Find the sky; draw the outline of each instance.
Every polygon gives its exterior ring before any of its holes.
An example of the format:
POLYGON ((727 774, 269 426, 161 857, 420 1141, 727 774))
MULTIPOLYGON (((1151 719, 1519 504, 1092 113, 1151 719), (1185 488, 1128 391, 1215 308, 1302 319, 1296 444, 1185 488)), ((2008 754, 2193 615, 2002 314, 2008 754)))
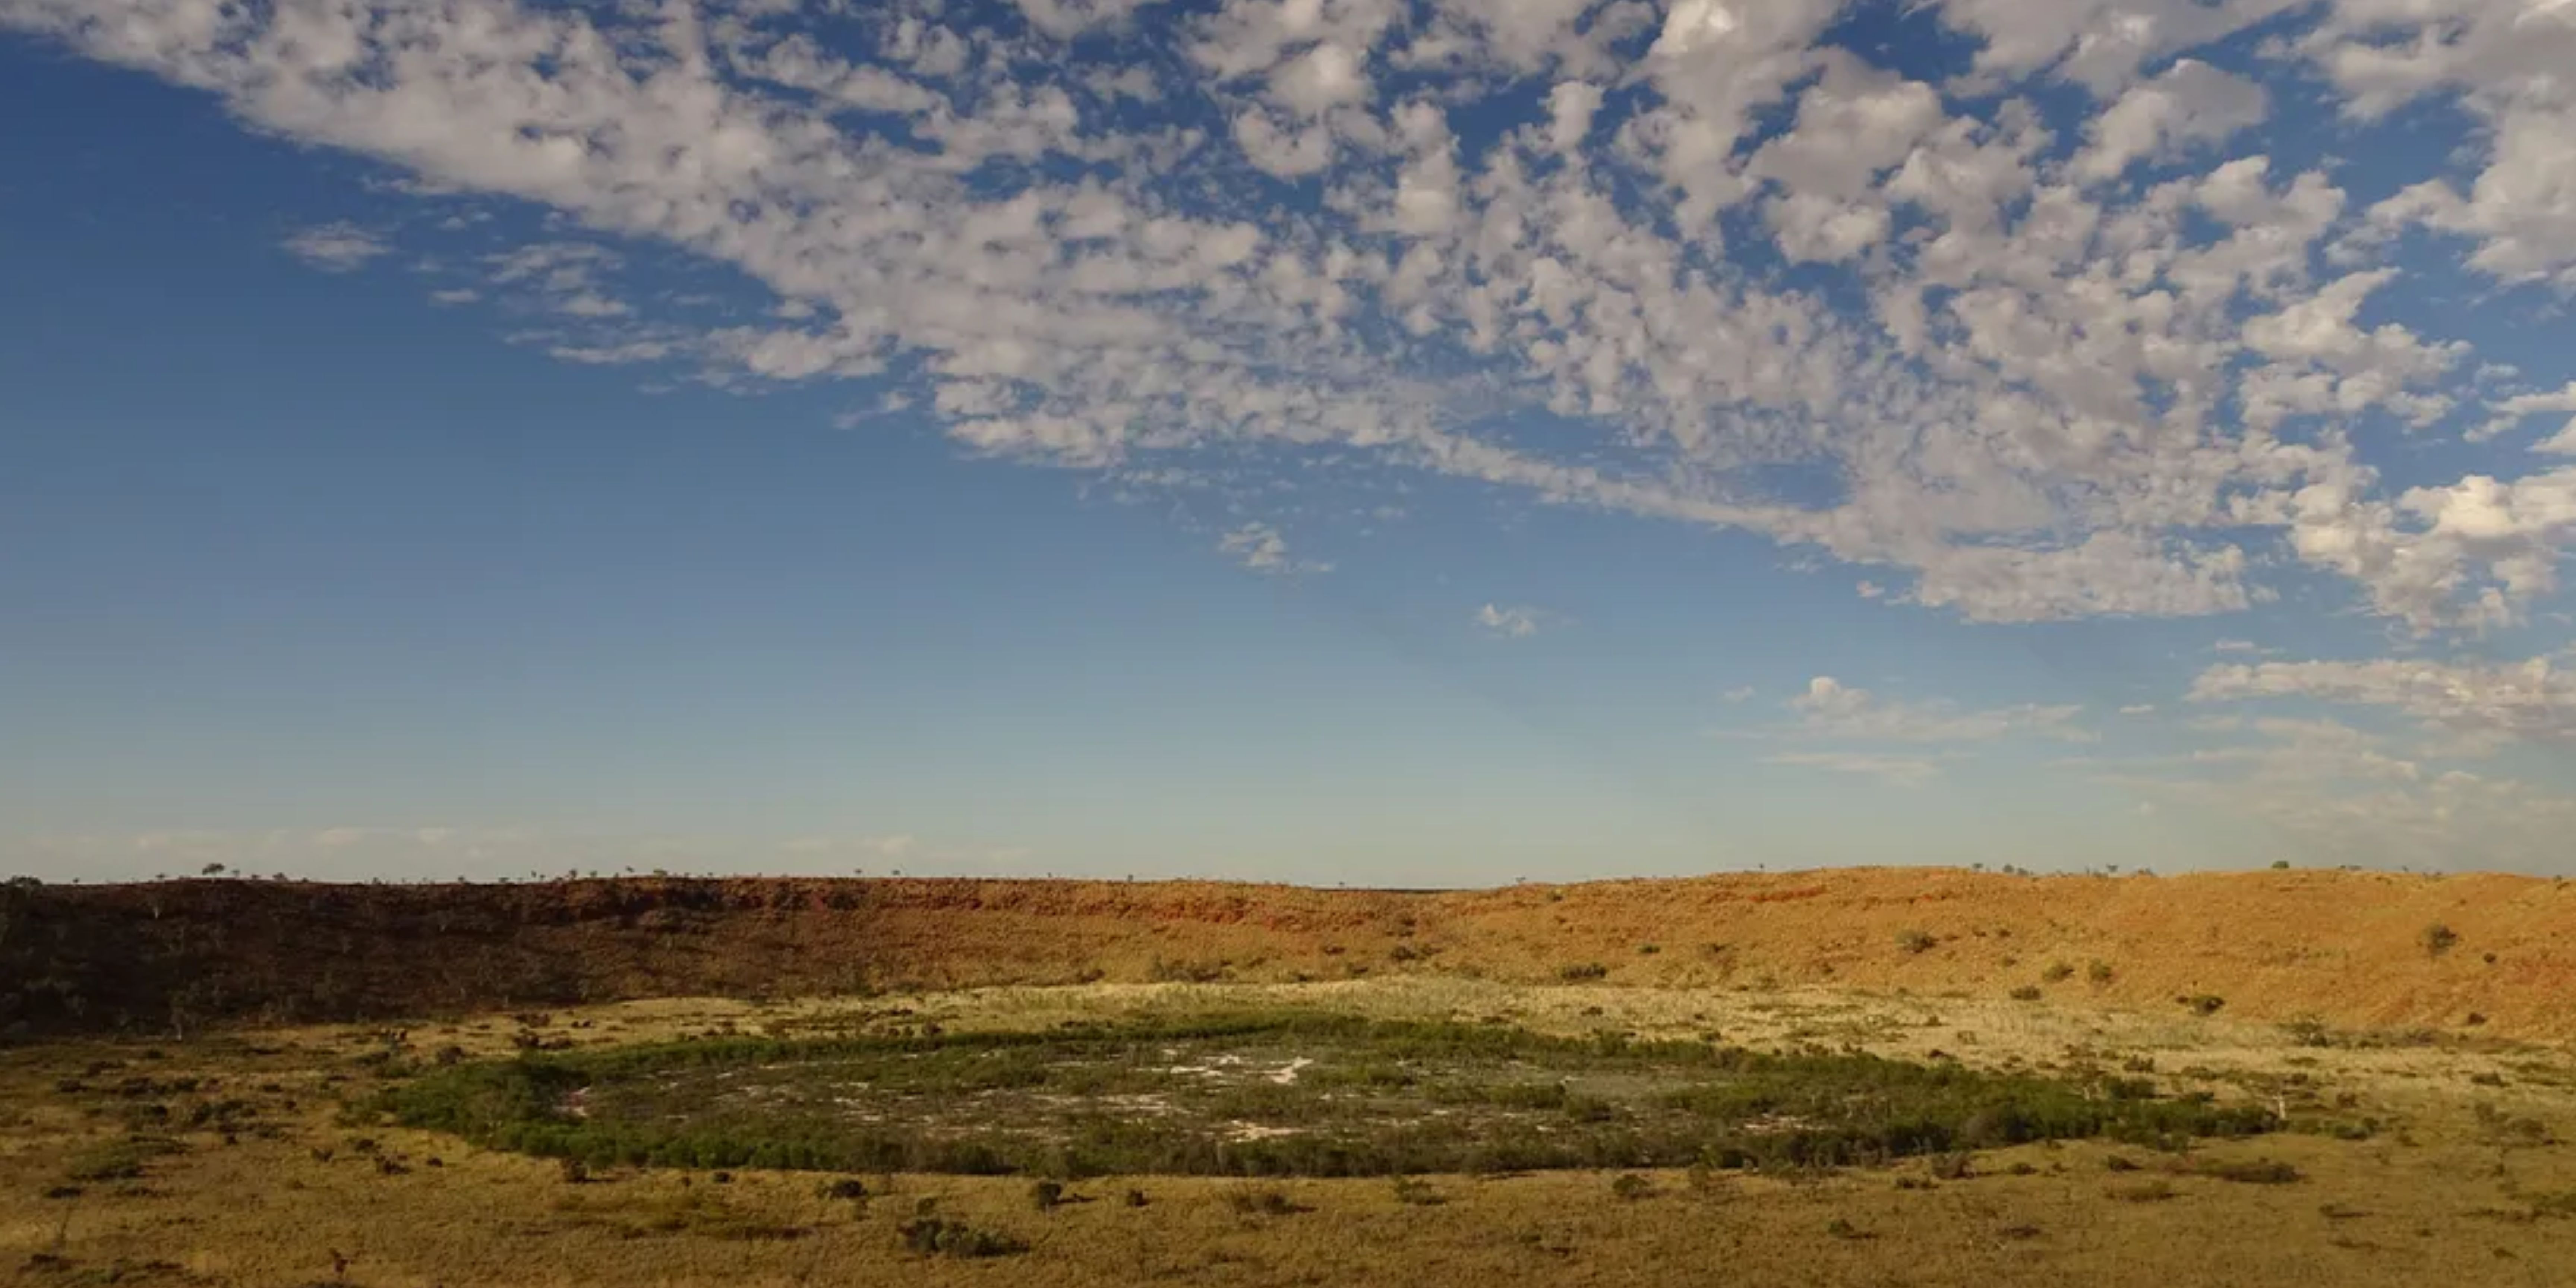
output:
POLYGON ((2576 873, 2576 619, 2559 573, 2576 521, 2576 4, 2566 0, 1419 0, 1061 0, 530 4, 499 0, 0 0, 0 360, 0 871, 91 882, 227 869, 337 879, 482 879, 629 871, 1179 876, 1418 887, 1871 863, 2180 871, 2275 863, 2576 873))

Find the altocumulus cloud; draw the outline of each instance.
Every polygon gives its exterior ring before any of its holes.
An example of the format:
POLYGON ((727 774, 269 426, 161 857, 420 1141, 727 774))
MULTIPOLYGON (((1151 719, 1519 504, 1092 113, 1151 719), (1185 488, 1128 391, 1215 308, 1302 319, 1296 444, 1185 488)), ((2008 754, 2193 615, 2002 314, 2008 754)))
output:
MULTIPOLYGON (((2534 629, 2576 532, 2576 371, 2523 373, 2482 353, 2428 297, 2546 318, 2576 279, 2576 6, 2551 0, 1945 0, 1902 6, 1818 0, 1257 0, 866 4, 819 14, 763 0, 570 8, 483 0, 0 0, 0 25, 204 93, 256 131, 378 160, 415 192, 525 201, 551 212, 546 238, 493 255, 434 299, 511 305, 557 357, 739 387, 850 381, 854 403, 927 416, 973 453, 1156 485, 1274 490, 1306 469, 1459 479, 1523 499, 1774 541, 1802 568, 1841 567, 1875 604, 1978 622, 2221 614, 2279 600, 2366 612, 2415 645, 2534 629), (614 279, 648 250, 730 270, 765 294, 753 317, 716 322, 614 279), (1903 63, 1835 41, 1857 18, 1946 28, 1903 63), (2397 145, 2424 112, 2464 123, 2451 150, 2397 145)), ((2316 836, 2547 848, 2576 802, 2429 760, 2567 743, 2576 698, 2548 660, 2290 662, 2266 652, 2208 669, 2187 696, 2197 705, 2309 703, 2395 718, 2431 744, 2258 715, 2198 767, 2252 767, 2282 825, 2316 836), (2326 774, 2353 791, 2289 791, 2326 774)), ((2072 708, 1908 704, 1824 679, 1793 701, 1794 737, 1911 744, 2089 738, 2072 708)), ((1939 772, 1932 757, 1820 748, 1782 753, 1790 763, 1908 783, 1939 772)), ((2193 804, 2234 799, 2242 784, 2142 760, 2101 773, 2193 804)), ((325 224, 285 242, 319 268, 352 270, 390 249, 377 232, 325 224)), ((1321 572, 1267 522, 1220 534, 1220 552, 1262 573, 1321 572)), ((1506 637, 1542 624, 1498 603, 1476 619, 1506 637)))
MULTIPOLYGON (((2360 603, 2416 632, 2521 621, 2576 528, 2576 468, 2554 462, 2390 489, 2347 431, 2363 418, 2479 428, 2565 407, 2550 388, 2469 391, 2466 344, 2383 316, 2411 281, 2576 288, 2576 79, 2576 6, 2473 0, 2435 6, 2259 0, 1957 0, 1922 7, 1974 52, 1923 80, 1826 41, 1853 7, 1831 0, 1488 4, 1459 0, 1237 0, 1191 7, 1116 0, 874 4, 822 17, 763 2, 557 9, 492 0, 309 0, 258 7, 199 0, 0 0, 0 23, 215 96, 252 128, 383 160, 429 191, 519 197, 601 235, 667 246, 739 269, 778 298, 767 324, 691 327, 547 270, 557 312, 622 338, 560 346, 572 361, 678 364, 729 382, 864 379, 902 385, 961 442, 992 456, 1132 474, 1205 457, 1365 459, 1670 522, 1750 531, 1894 578, 1891 599, 1989 621, 2227 612, 2268 597, 2267 562, 2347 580, 2360 603), (2451 103, 2479 124, 2462 151, 2366 202, 2267 151, 2286 81, 2318 89, 2354 132, 2419 102, 2451 103), (1515 406, 1555 412, 1579 431, 1546 450, 1480 430, 1515 406), (1848 484, 1831 499, 1766 493, 1764 467, 1826 465, 1848 484), (2371 268, 2401 237, 2432 250, 2371 268)), ((363 265, 382 245, 360 229, 321 228, 289 244, 325 268, 363 265)))
POLYGON ((334 273, 350 272, 389 252, 391 248, 379 235, 349 223, 333 223, 301 229, 286 237, 281 244, 287 251, 315 268, 334 273))

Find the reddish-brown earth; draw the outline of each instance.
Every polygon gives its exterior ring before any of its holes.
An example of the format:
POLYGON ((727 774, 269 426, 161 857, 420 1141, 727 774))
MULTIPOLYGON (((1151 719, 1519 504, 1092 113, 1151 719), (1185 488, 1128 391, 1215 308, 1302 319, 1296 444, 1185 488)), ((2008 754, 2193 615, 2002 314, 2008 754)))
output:
POLYGON ((666 995, 799 995, 884 987, 1161 979, 1295 980, 1416 971, 1545 984, 1598 964, 1612 985, 1741 987, 1826 984, 1872 990, 1993 994, 2036 985, 2054 1002, 2175 1010, 2178 996, 2217 996, 2234 1018, 2314 1018, 2342 1027, 2434 1026, 2553 1041, 2576 1038, 2576 883, 2514 876, 2288 871, 2167 877, 2019 876, 1888 867, 1416 894, 1201 882, 1131 883, 979 880, 629 879, 502 885, 338 885, 239 880, 16 888, 0 893, 0 1031, 162 1030, 222 1020, 393 1017, 666 995), (2439 950, 2426 933, 2439 924, 2456 938, 2439 950))

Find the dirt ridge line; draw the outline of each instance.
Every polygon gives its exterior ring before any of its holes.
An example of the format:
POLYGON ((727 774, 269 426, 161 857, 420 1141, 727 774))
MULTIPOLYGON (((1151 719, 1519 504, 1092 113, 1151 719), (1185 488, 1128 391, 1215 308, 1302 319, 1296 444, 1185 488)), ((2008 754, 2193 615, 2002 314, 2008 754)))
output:
POLYGON ((2576 883, 2501 874, 2423 875, 2337 870, 2109 876, 2024 876, 1953 869, 1876 867, 1416 891, 1353 890, 1201 880, 1132 882, 983 878, 628 877, 500 884, 340 884, 234 879, 9 888, 0 899, 0 1033, 175 1030, 217 1021, 363 1019, 677 995, 793 995, 905 987, 1173 979, 1271 981, 1442 972, 1530 984, 1576 977, 1652 987, 1756 988, 1819 984, 1872 990, 1991 995, 2038 988, 2048 1002, 2152 1011, 2214 997, 2230 1016, 2365 1028, 2425 1026, 2552 1042, 2576 1038, 2576 883))

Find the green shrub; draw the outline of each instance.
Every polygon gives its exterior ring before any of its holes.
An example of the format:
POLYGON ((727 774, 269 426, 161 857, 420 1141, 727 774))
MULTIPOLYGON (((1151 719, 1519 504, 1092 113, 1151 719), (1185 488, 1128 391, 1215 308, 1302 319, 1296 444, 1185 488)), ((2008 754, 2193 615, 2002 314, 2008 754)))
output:
POLYGON ((2075 969, 2071 964, 2063 961, 2057 961, 2048 966, 2042 973, 2041 979, 2047 983, 2056 983, 2065 981, 2073 976, 2075 969))
POLYGON ((66 1180, 77 1182, 92 1182, 135 1179, 143 1176, 146 1163, 153 1158, 182 1151, 177 1142, 162 1137, 134 1136, 122 1141, 96 1147, 75 1155, 65 1171, 66 1180))
POLYGON ((1312 1210, 1296 1203, 1281 1188, 1266 1186, 1242 1186, 1227 1191, 1224 1198, 1226 1205, 1240 1216, 1284 1216, 1312 1210))
POLYGON ((2115 973, 2113 968, 2106 960, 2094 959, 2087 964, 2087 978, 2096 985, 2108 984, 2113 980, 2115 973))
POLYGON ((2232 1182, 2248 1184, 2290 1184, 2304 1179, 2303 1173, 2290 1163, 2272 1159, 2226 1160, 2201 1159, 2196 1161, 2191 1169, 2193 1174, 2232 1182))
POLYGON ((765 1168, 839 1173, 928 1172, 1068 1180, 1101 1175, 1340 1176, 1644 1167, 1787 1170, 1872 1164, 1963 1149, 2102 1135, 2164 1149, 2197 1136, 2244 1136, 2277 1128, 2263 1108, 2153 1098, 2149 1085, 2106 1093, 2102 1079, 1980 1072, 1951 1062, 1920 1064, 1859 1054, 1765 1053, 1699 1041, 1547 1036, 1505 1026, 1276 1012, 1178 1017, 1158 1022, 1039 1030, 794 1040, 742 1037, 542 1055, 434 1071, 366 1102, 401 1125, 451 1132, 479 1144, 600 1167, 765 1168), (857 1128, 836 1114, 706 1115, 700 1094, 733 1070, 829 1062, 831 1077, 862 1083, 911 1107, 901 1123, 857 1128), (1187 1113, 1136 1120, 1065 1110, 1060 1138, 985 1130, 973 1107, 986 1089, 1037 1086, 1072 1097, 1166 1090, 1187 1113), (1244 1040, 1326 1056, 1297 1081, 1171 1085, 1165 1045, 1244 1040), (1389 1114, 1389 1099, 1551 1114, 1555 1130, 1529 1133, 1511 1114, 1389 1114), (1293 1131, 1256 1140, 1225 1140, 1209 1120, 1292 1125, 1293 1131), (1614 1077, 1617 1094, 1570 1093, 1565 1078, 1596 1072, 1614 1077), (563 1112, 572 1089, 591 1088, 589 1116, 563 1112), (1757 1122, 1796 1124, 1779 1130, 1749 1130, 1757 1122), (1530 1080, 1530 1067, 1561 1076, 1530 1080))
POLYGON ((2021 985, 2010 990, 2009 996, 2014 1000, 2027 1002, 2040 1000, 2043 995, 2042 990, 2034 985, 2021 985))
POLYGON ((1569 964, 1561 968, 1558 973, 1561 980, 1568 982, 1578 982, 1605 979, 1609 972, 1606 966, 1597 962, 1569 964))
POLYGON ((971 1259, 1002 1257, 1027 1252, 1029 1244, 1008 1234, 972 1226, 963 1222, 931 1217, 905 1223, 897 1229, 907 1249, 919 1255, 971 1259))
POLYGON ((1898 947, 1906 953, 1917 955, 1928 951, 1938 945, 1938 939, 1929 932, 1919 929, 1906 929, 1898 933, 1896 940, 1898 947))
POLYGON ((1649 1197, 1655 1192, 1653 1184, 1646 1177, 1632 1173, 1624 1173, 1612 1179, 1611 1190, 1614 1196, 1624 1201, 1636 1201, 1649 1197))
POLYGON ((1392 1180, 1392 1193, 1398 1203, 1410 1206, 1435 1206, 1445 1202, 1445 1198, 1426 1182, 1416 1177, 1398 1176, 1392 1180))
POLYGON ((2422 933, 2421 939, 2428 955, 2438 957, 2447 953, 2459 942, 2460 936, 2446 925, 2438 922, 2427 927, 2422 933))

